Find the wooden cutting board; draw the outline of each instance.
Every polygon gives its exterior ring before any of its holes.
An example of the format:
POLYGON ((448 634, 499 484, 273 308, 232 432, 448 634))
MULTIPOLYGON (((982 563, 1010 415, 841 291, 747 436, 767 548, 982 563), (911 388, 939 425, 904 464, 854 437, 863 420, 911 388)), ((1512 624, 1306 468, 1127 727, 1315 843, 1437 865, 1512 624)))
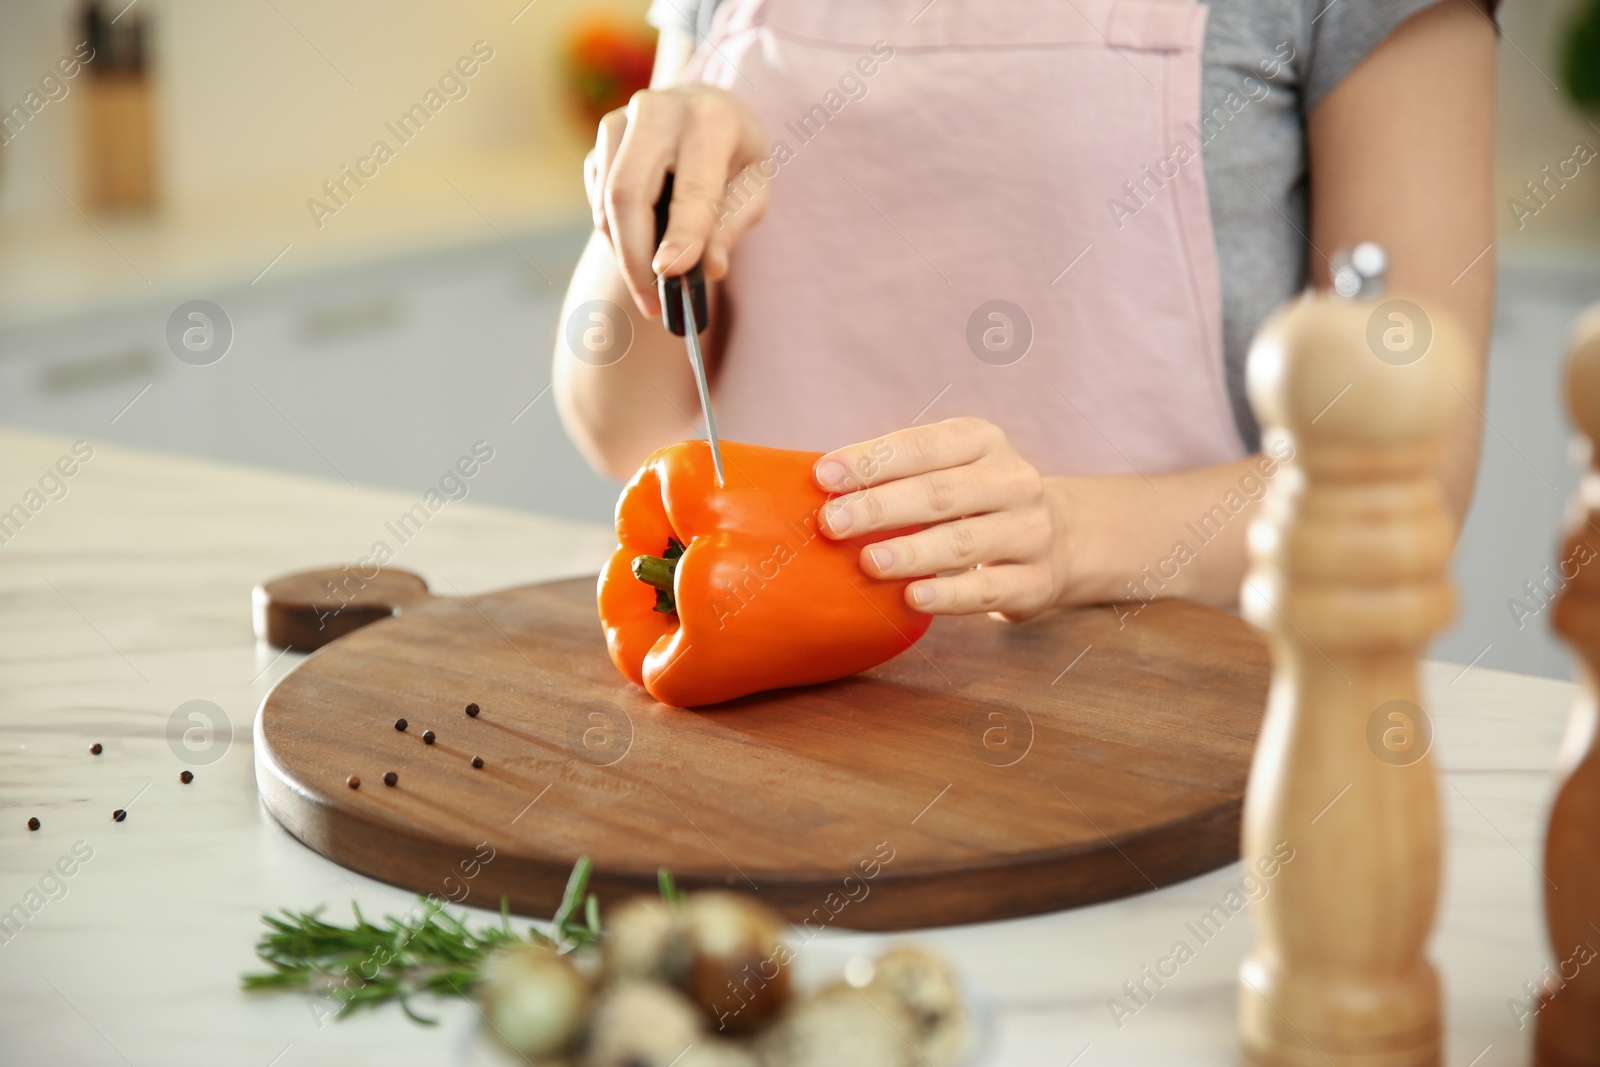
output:
POLYGON ((354 590, 353 572, 328 570, 271 580, 254 590, 257 635, 280 647, 323 648, 283 678, 266 697, 256 724, 257 781, 266 806, 293 835, 340 864, 399 886, 495 909, 503 895, 516 913, 549 916, 577 856, 594 858, 594 889, 606 904, 655 888, 658 867, 668 867, 684 887, 725 887, 752 892, 798 924, 884 930, 1000 919, 1107 900, 1183 880, 1237 859, 1242 796, 1270 675, 1265 645, 1237 617, 1182 601, 1154 602, 1137 611, 1091 607, 1012 626, 979 617, 938 619, 917 647, 866 674, 822 686, 757 695, 704 712, 665 708, 620 676, 608 659, 596 614, 594 578, 563 581, 465 598, 432 596, 416 575, 386 570, 339 606, 329 582, 354 590))

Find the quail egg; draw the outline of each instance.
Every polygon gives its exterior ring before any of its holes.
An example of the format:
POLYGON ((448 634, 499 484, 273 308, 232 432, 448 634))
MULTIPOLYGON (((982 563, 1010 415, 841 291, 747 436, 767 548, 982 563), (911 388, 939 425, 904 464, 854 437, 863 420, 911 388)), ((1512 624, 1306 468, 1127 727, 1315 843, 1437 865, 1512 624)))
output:
POLYGON ((484 1015, 493 1033, 511 1049, 526 1058, 553 1056, 572 1045, 581 1033, 590 998, 589 987, 567 959, 544 947, 526 946, 498 953, 486 963, 480 993, 484 1015))

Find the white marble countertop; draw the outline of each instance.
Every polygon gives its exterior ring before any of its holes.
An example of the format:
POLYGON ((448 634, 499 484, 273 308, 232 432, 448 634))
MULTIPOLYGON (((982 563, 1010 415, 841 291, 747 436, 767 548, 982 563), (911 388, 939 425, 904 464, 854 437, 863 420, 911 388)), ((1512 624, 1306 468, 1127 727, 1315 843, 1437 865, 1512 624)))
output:
MULTIPOLYGON (((93 853, 15 932, 0 928, 0 1064, 146 1066, 182 1062, 282 1067, 344 1063, 439 1064, 489 1062, 475 1046, 474 1008, 464 1003, 435 1004, 443 1025, 423 1030, 389 1009, 323 1025, 302 997, 243 995, 237 977, 252 968, 261 912, 325 905, 342 920, 353 897, 369 915, 405 911, 412 894, 345 871, 292 840, 257 803, 249 727, 263 695, 300 658, 255 645, 248 592, 263 576, 361 558, 389 519, 415 501, 405 495, 97 446, 92 459, 0 551, 0 913, 22 903, 74 844, 93 853), (232 721, 232 745, 185 787, 176 778, 185 765, 168 743, 168 718, 180 704, 197 698, 217 703, 232 721)), ((1529 1036, 1506 1006, 1548 961, 1540 917, 1538 863, 1555 755, 1572 690, 1565 682, 1430 663, 1423 678, 1433 714, 1447 828, 1447 872, 1432 951, 1447 993, 1447 1067, 1501 1067, 1528 1062, 1529 1036)), ((1234 1064, 1235 969, 1254 936, 1243 915, 1225 927, 1136 1015, 1116 1024, 1106 1002, 1239 880, 1237 865, 1158 892, 1065 913, 916 934, 954 960, 994 1010, 998 1039, 986 1062, 1006 1067, 1234 1064)), ((478 507, 469 501, 448 504, 393 562, 465 593, 595 571, 613 542, 607 529, 478 507)), ((72 442, 0 430, 0 512, 21 501, 72 442)), ((878 947, 882 936, 840 933, 815 942, 818 961, 878 947)))

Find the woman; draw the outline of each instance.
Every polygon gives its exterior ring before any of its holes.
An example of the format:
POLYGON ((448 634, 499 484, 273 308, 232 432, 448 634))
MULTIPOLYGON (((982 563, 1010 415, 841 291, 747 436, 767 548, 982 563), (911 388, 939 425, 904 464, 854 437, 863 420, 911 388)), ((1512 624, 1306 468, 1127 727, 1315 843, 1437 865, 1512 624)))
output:
MULTIPOLYGON (((661 328, 654 281, 702 261, 715 292, 707 351, 720 430, 726 439, 827 451, 814 468, 819 486, 845 494, 824 515, 829 537, 925 525, 863 551, 862 569, 879 577, 938 575, 908 585, 907 601, 923 612, 1029 617, 1050 607, 1174 595, 1230 606, 1246 569, 1245 530, 1277 464, 1265 455, 1242 388, 1246 349, 1263 317, 1308 282, 1326 287, 1334 251, 1371 238, 1389 251, 1391 287, 1460 318, 1482 359, 1490 327, 1493 269, 1489 171, 1495 27, 1473 0, 1076 0, 853 2, 846 0, 658 0, 653 14, 662 31, 652 88, 603 121, 586 172, 596 231, 572 279, 566 315, 597 299, 638 310, 627 358, 603 367, 557 346, 556 393, 567 429, 598 469, 626 478, 654 448, 690 436, 698 402, 681 341, 661 328), (676 173, 669 224, 657 248, 651 211, 667 170, 676 173), (1183 539, 1194 549, 1175 574, 1150 572, 1183 539), (1209 514, 1203 543, 1184 531, 1209 514)), ((1480 436, 1479 396, 1464 396, 1438 474, 1459 525, 1470 501, 1480 436)))

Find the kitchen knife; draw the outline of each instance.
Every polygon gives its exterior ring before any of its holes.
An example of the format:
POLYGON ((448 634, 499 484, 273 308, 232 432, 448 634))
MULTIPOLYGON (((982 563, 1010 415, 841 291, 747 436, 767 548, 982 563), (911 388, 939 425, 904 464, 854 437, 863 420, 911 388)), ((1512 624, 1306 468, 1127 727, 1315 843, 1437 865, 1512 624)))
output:
MULTIPOLYGON (((670 333, 685 337, 687 353, 694 375, 705 419, 707 436, 711 449, 717 486, 722 489, 724 482, 722 458, 699 335, 705 329, 708 319, 707 285, 701 263, 696 262, 690 270, 679 276, 658 276, 658 288, 664 323, 670 333)), ((658 248, 666 231, 675 175, 669 171, 665 176, 662 192, 655 206, 655 241, 658 248)))

